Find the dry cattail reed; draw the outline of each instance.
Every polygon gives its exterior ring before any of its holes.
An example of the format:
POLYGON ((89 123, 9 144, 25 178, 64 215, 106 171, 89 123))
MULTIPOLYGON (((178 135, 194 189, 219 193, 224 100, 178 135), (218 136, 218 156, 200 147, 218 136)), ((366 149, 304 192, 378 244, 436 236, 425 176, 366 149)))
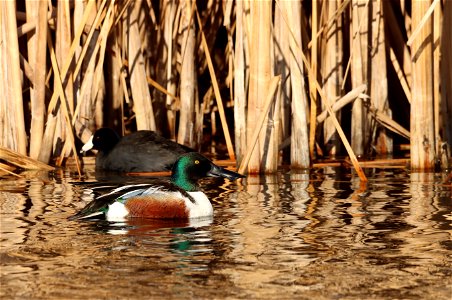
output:
POLYGON ((433 107, 433 86, 432 82, 433 78, 433 22, 431 18, 424 22, 423 16, 427 13, 429 6, 429 1, 413 1, 413 15, 412 19, 414 28, 421 28, 412 33, 417 35, 412 39, 411 54, 413 67, 412 82, 411 123, 410 129, 411 133, 411 168, 417 170, 432 170, 435 154, 434 122, 433 107), (419 26, 422 21, 422 26, 419 26))
POLYGON ((77 161, 78 138, 85 142, 88 133, 102 126, 112 126, 122 134, 139 129, 154 129, 171 138, 205 152, 207 147, 218 147, 211 153, 226 154, 235 159, 251 173, 276 172, 281 165, 288 163, 293 168, 308 168, 316 158, 349 156, 360 179, 366 180, 355 154, 365 157, 394 152, 392 144, 403 143, 411 137, 411 166, 418 170, 431 170, 435 161, 441 160, 446 167, 452 141, 450 87, 450 2, 437 0, 425 1, 338 0, 326 1, 212 1, 203 3, 190 0, 174 1, 112 1, 89 0, 70 2, 26 1, 25 12, 18 11, 13 1, 0 2, 1 53, 0 89, 4 98, 0 101, 1 145, 46 163, 63 164, 68 156, 77 161), (271 79, 281 77, 271 101, 266 102, 271 79), (209 129, 218 139, 201 139, 209 129), (347 135, 351 136, 352 151, 347 135))

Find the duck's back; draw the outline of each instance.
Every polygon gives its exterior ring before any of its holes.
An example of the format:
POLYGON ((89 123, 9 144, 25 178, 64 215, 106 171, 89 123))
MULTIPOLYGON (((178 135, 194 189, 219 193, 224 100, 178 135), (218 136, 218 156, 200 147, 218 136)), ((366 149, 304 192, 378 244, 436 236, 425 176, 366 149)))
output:
POLYGON ((107 153, 98 153, 96 160, 96 167, 99 169, 123 172, 154 172, 171 170, 172 166, 179 156, 185 153, 195 151, 190 148, 179 144, 163 137, 152 131, 142 130, 125 136, 107 153))

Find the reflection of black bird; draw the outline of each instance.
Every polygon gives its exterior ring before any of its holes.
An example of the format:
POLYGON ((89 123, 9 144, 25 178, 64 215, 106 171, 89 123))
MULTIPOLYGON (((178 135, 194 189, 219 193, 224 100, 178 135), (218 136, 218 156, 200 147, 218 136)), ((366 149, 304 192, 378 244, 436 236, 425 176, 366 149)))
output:
POLYGON ((83 147, 81 152, 85 152, 91 149, 95 149, 99 151, 96 157, 96 169, 108 171, 129 172, 150 172, 167 171, 171 170, 172 166, 179 156, 188 152, 195 152, 190 148, 167 139, 152 131, 144 130, 132 133, 121 138, 116 132, 109 128, 102 128, 97 131, 83 147))

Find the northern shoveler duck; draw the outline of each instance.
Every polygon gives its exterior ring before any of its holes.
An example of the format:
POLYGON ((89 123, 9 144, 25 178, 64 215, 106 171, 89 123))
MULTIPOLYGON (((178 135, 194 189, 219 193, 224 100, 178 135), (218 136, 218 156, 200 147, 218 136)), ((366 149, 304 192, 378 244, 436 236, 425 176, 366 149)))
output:
POLYGON ((128 218, 137 217, 151 218, 182 219, 187 219, 211 216, 213 213, 213 208, 207 196, 201 191, 197 182, 200 179, 208 176, 215 177, 220 176, 232 180, 245 177, 235 172, 224 169, 216 165, 205 157, 198 153, 192 152, 183 155, 177 160, 172 169, 172 174, 169 182, 162 182, 158 184, 138 184, 128 185, 117 188, 106 194, 100 196, 95 199, 79 212, 69 219, 79 219, 92 217, 103 214, 108 221, 123 221, 128 218))
POLYGON ((86 152, 91 149, 95 149, 99 151, 96 156, 96 170, 124 172, 147 172, 170 171, 173 165, 180 155, 195 151, 190 148, 167 139, 152 131, 147 130, 143 130, 132 133, 121 138, 115 131, 109 128, 101 128, 94 133, 86 144, 82 148, 82 152, 86 152))

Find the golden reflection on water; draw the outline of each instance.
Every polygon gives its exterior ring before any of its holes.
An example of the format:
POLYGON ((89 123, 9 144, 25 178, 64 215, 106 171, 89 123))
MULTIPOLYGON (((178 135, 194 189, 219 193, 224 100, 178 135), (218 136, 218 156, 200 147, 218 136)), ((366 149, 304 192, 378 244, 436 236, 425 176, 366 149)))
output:
MULTIPOLYGON (((212 199, 215 215, 210 219, 190 221, 161 221, 137 219, 122 223, 67 221, 68 217, 92 200, 93 194, 71 172, 49 173, 28 173, 21 179, 7 177, 0 179, 1 239, 0 250, 1 298, 69 299, 74 298, 118 299, 179 298, 233 298, 272 299, 279 298, 316 299, 344 298, 361 299, 449 299, 452 292, 451 252, 452 204, 450 187, 442 185, 440 176, 433 174, 406 174, 402 172, 376 171, 369 176, 370 182, 363 187, 355 176, 331 168, 315 174, 291 173, 248 178, 236 183, 215 180, 204 182, 208 196, 212 199)), ((87 172, 81 181, 96 181, 96 174, 87 172)))
POLYGON ((222 274, 225 274, 233 283, 235 287, 247 290, 251 289, 255 290, 254 297, 262 297, 269 296, 269 291, 258 287, 265 285, 272 285, 275 278, 284 277, 285 268, 289 263, 293 268, 307 266, 312 259, 308 255, 304 259, 300 254, 295 262, 289 249, 303 247, 303 239, 297 236, 310 221, 305 220, 301 222, 296 220, 298 216, 303 216, 306 210, 306 202, 310 199, 306 189, 309 182, 309 175, 302 175, 293 177, 293 213, 282 216, 280 211, 281 205, 281 186, 278 176, 265 176, 265 178, 254 176, 249 176, 244 191, 239 192, 236 200, 237 208, 245 217, 229 220, 227 225, 228 231, 235 232, 235 240, 230 245, 230 251, 224 259, 233 263, 218 271, 222 274), (279 261, 274 261, 275 255, 279 256, 279 261), (292 225, 297 222, 297 226, 292 225))

